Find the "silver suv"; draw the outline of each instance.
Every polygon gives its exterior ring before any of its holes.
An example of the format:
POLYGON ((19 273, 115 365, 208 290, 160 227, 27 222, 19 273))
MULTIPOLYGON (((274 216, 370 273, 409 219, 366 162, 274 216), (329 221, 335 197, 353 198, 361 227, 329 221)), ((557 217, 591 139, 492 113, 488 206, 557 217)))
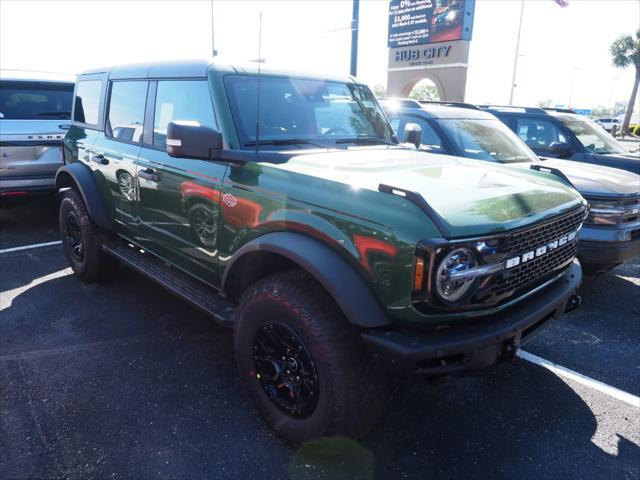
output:
POLYGON ((62 140, 69 126, 74 84, 74 78, 33 72, 0 71, 0 197, 54 191, 54 179, 57 168, 64 163, 62 155, 62 140))

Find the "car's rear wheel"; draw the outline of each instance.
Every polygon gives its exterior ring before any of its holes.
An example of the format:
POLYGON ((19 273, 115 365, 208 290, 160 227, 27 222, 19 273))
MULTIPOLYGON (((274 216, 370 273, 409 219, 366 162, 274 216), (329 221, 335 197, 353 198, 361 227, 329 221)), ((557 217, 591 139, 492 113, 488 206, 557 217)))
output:
POLYGON ((117 266, 117 261, 103 252, 102 247, 108 239, 107 234, 98 227, 90 218, 81 196, 74 190, 67 190, 64 194, 60 204, 59 215, 59 226, 63 249, 71 267, 76 275, 87 282, 94 282, 108 279, 117 266))
POLYGON ((357 328, 349 323, 328 293, 305 272, 296 270, 272 275, 251 285, 241 298, 235 330, 235 351, 241 377, 258 411, 269 426, 284 438, 297 443, 326 435, 362 436, 375 424, 382 410, 387 386, 385 375, 375 369, 357 328))

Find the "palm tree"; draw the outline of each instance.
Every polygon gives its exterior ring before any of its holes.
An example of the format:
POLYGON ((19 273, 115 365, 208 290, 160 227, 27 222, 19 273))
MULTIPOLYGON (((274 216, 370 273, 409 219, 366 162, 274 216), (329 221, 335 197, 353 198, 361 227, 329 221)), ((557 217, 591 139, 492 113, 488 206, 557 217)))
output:
POLYGON ((622 127, 622 132, 628 135, 630 120, 635 104, 640 82, 640 30, 637 30, 634 40, 633 35, 624 35, 615 40, 610 47, 610 52, 612 56, 614 66, 625 69, 630 66, 635 66, 635 79, 622 127))

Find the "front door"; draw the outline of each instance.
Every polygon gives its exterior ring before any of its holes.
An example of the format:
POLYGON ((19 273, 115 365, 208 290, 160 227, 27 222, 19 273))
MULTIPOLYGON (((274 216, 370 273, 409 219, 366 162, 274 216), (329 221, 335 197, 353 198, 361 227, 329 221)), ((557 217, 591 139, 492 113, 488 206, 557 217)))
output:
POLYGON ((203 160, 170 157, 166 152, 166 134, 168 122, 176 120, 194 121, 212 128, 217 128, 207 79, 184 80, 159 80, 151 84, 149 101, 153 108, 149 109, 149 122, 154 128, 147 136, 139 158, 137 175, 140 207, 139 216, 141 223, 139 242, 148 250, 158 255, 170 263, 195 274, 199 278, 214 285, 218 284, 217 242, 219 221, 221 184, 227 168, 226 164, 203 160))
POLYGON ((138 227, 137 208, 136 162, 141 149, 148 82, 139 80, 112 81, 108 91, 107 110, 104 132, 100 133, 97 140, 93 146, 91 160, 94 167, 100 171, 111 195, 115 221, 119 231, 131 237, 136 236, 138 227))

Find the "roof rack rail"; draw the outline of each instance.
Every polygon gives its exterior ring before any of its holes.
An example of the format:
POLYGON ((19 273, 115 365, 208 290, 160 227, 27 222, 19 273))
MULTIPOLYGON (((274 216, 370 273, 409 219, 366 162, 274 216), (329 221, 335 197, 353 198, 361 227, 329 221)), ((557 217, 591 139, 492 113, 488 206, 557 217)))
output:
POLYGON ((526 113, 534 113, 549 114, 544 108, 536 107, 525 107, 510 105, 498 105, 485 104, 477 106, 481 109, 494 109, 519 111, 523 111, 526 113))
POLYGON ((477 110, 481 110, 477 106, 469 103, 464 102, 446 101, 423 100, 419 100, 419 104, 430 104, 444 106, 463 108, 477 110))
POLYGON ((576 114, 577 112, 571 108, 563 108, 547 107, 542 108, 546 111, 551 111, 561 113, 571 113, 576 114))
POLYGON ((420 108, 420 104, 418 100, 408 98, 394 97, 380 97, 377 101, 386 102, 395 102, 398 106, 403 107, 416 108, 420 108))

